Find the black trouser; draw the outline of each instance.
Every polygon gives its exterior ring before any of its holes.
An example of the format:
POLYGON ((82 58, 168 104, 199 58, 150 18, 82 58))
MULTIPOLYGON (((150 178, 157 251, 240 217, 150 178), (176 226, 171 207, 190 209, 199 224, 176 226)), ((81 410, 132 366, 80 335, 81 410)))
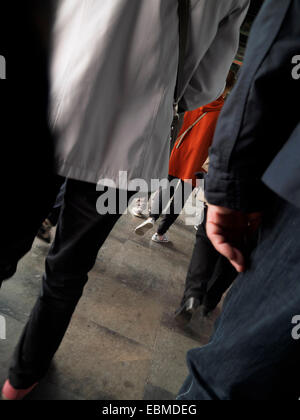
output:
POLYGON ((170 189, 165 189, 161 188, 155 197, 151 207, 150 217, 154 218, 157 221, 171 198, 171 201, 168 207, 164 213, 160 224, 157 231, 158 235, 164 235, 175 222, 179 216, 187 201, 190 195, 191 190, 190 185, 179 179, 170 175, 169 174, 168 179, 169 182, 176 180, 182 184, 177 187, 171 186, 170 189), (175 202, 180 203, 180 209, 176 209, 175 202))
POLYGON ((47 218, 50 222, 52 226, 56 226, 58 222, 62 207, 63 204, 66 187, 67 181, 65 181, 62 185, 59 192, 58 196, 57 196, 55 204, 52 209, 47 218))
POLYGON ((10 278, 15 274, 18 263, 23 256, 31 249, 33 242, 42 223, 47 216, 54 203, 62 181, 62 178, 52 175, 50 169, 48 174, 41 174, 40 178, 35 177, 31 177, 25 190, 20 190, 12 197, 15 188, 12 184, 11 198, 6 197, 7 200, 1 211, 1 219, 4 227, 1 233, 0 252, 0 288, 3 281, 10 278), (19 217, 22 213, 22 218, 19 217))
POLYGON ((237 276, 237 272, 225 257, 217 252, 208 238, 206 231, 207 208, 206 206, 204 222, 199 227, 197 232, 195 245, 192 258, 187 275, 184 295, 182 303, 191 297, 195 297, 210 310, 213 310, 219 303, 224 293, 231 285, 237 276))
MULTIPOLYGON (((20 389, 26 388, 39 381, 46 373, 53 357, 59 346, 67 329, 73 313, 79 300, 82 295, 83 289, 88 279, 88 272, 93 268, 99 251, 114 226, 119 219, 121 215, 99 215, 96 210, 96 202, 101 193, 97 192, 94 184, 68 180, 66 190, 64 202, 57 229, 56 237, 46 260, 46 270, 43 281, 41 294, 36 303, 15 352, 10 371, 9 378, 13 386, 20 389)), ((128 193, 129 198, 134 193, 128 193)))

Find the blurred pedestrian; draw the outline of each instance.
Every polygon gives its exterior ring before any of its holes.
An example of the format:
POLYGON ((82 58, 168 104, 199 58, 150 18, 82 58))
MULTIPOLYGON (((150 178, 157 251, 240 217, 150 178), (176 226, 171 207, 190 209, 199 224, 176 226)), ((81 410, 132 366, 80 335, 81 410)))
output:
POLYGON ((210 168, 207 180, 206 196, 210 204, 207 219, 207 233, 217 251, 227 258, 240 274, 230 291, 214 333, 208 345, 188 352, 189 375, 178 398, 184 400, 298 400, 300 393, 299 377, 300 373, 299 359, 300 343, 298 335, 293 333, 295 318, 299 315, 300 301, 300 159, 300 120, 298 106, 300 87, 299 79, 294 77, 295 59, 300 50, 300 0, 269 0, 264 6, 252 29, 246 59, 236 89, 225 106, 218 125, 210 156, 210 168), (259 227, 259 243, 254 253, 249 256, 246 251, 248 242, 259 227))

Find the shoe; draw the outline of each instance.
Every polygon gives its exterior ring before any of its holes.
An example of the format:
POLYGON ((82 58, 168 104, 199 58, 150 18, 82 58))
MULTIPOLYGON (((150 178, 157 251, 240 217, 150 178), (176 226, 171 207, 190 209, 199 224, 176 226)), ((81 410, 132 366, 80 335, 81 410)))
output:
POLYGON ((138 198, 136 201, 136 205, 131 209, 131 213, 135 216, 139 218, 146 218, 147 216, 146 212, 147 206, 147 202, 146 198, 138 198))
POLYGON ((53 227, 53 226, 49 220, 47 218, 43 223, 38 232, 37 237, 42 240, 48 244, 50 244, 52 239, 51 234, 51 230, 53 227))
POLYGON ((135 229, 135 233, 140 236, 144 236, 146 232, 147 232, 153 228, 155 224, 155 219, 153 218, 148 218, 147 220, 140 225, 135 229))
POLYGON ((217 300, 219 301, 213 303, 208 301, 208 299, 204 299, 203 306, 203 315, 205 318, 209 317, 209 316, 217 307, 221 299, 217 300))
POLYGON ((10 384, 9 380, 7 380, 4 385, 2 389, 2 400, 23 400, 37 385, 37 383, 26 389, 16 389, 10 384))
POLYGON ((175 313, 175 320, 182 326, 187 325, 185 324, 189 323, 192 318, 193 315, 196 311, 200 305, 200 301, 193 297, 188 298, 175 313))
POLYGON ((160 235, 157 233, 155 233, 152 237, 152 241, 158 243, 169 243, 169 240, 166 234, 162 235, 160 235))
POLYGON ((147 217, 143 214, 143 210, 142 210, 138 207, 134 207, 131 209, 131 213, 136 217, 140 218, 144 218, 147 217))

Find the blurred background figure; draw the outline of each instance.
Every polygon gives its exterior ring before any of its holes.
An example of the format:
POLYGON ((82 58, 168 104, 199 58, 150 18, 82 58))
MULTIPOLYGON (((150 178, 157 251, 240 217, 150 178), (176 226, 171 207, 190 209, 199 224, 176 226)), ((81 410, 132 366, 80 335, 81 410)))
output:
POLYGON ((219 116, 225 102, 227 96, 233 87, 235 82, 235 73, 231 70, 227 77, 225 90, 217 100, 207 105, 201 107, 193 111, 186 112, 184 116, 183 124, 176 142, 172 151, 169 163, 169 172, 168 181, 172 184, 171 188, 165 189, 161 188, 154 198, 151 207, 149 218, 135 229, 135 233, 139 235, 144 235, 148 230, 152 229, 163 212, 163 216, 156 233, 153 235, 152 240, 159 243, 169 243, 167 233, 170 228, 175 222, 179 216, 191 194, 191 187, 195 189, 197 179, 196 174, 203 171, 203 166, 207 160, 209 149, 212 143, 215 130, 219 116))
MULTIPOLYGON (((196 241, 191 262, 189 268, 186 279, 185 289, 181 303, 175 314, 175 318, 182 326, 191 320, 192 316, 201 305, 203 305, 203 314, 206 316, 215 309, 221 300, 224 293, 230 287, 237 275, 236 271, 231 265, 228 260, 216 251, 207 236, 206 230, 207 210, 207 203, 205 197, 204 192, 199 191, 197 199, 202 198, 204 206, 204 219, 200 226, 197 227, 196 241)), ((226 99, 235 85, 236 79, 236 73, 232 70, 228 73, 226 88, 222 97, 223 102, 220 111, 210 114, 211 126, 200 128, 203 119, 200 124, 192 127, 190 134, 190 146, 187 147, 186 156, 182 155, 182 166, 185 162, 189 163, 189 154, 191 149, 197 146, 200 152, 197 156, 196 149, 194 153, 194 160, 193 171, 197 168, 198 162, 209 165, 208 153, 213 140, 218 119, 226 99)), ((208 166, 199 173, 200 169, 196 171, 201 179, 204 177, 204 173, 208 171, 208 166)), ((207 109, 214 109, 210 104, 207 109)))
POLYGON ((6 80, 1 80, 0 89, 1 148, 0 153, 1 160, 0 165, 1 195, 4 204, 0 206, 0 218, 2 222, 0 248, 0 283, 14 274, 16 270, 18 261, 29 251, 40 226, 52 207, 59 189, 53 169, 54 161, 53 138, 50 132, 48 121, 49 112, 48 108, 49 86, 48 68, 50 47, 51 29, 53 23, 55 2, 51 0, 30 0, 19 2, 17 6, 11 2, 2 2, 0 17, 0 54, 6 58, 6 80))

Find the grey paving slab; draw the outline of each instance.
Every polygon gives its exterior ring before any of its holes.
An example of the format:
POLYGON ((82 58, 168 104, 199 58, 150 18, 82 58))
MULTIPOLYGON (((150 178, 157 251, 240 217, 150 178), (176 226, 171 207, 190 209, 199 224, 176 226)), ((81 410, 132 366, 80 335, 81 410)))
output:
POLYGON ((51 382, 58 384, 74 393, 81 395, 90 400, 103 399, 142 399, 143 395, 144 384, 148 375, 151 362, 151 352, 139 343, 114 331, 97 324, 79 315, 75 315, 71 326, 60 349, 55 358, 56 374, 51 378, 51 382))
POLYGON ((81 300, 78 309, 78 313, 84 313, 87 318, 96 323, 110 329, 139 343, 151 349, 153 347, 158 328, 160 325, 162 314, 162 307, 155 297, 136 292, 124 285, 107 279, 102 281, 103 287, 96 291, 93 289, 86 292, 85 296, 81 300), (109 281, 110 285, 104 285, 105 281, 109 281))
POLYGON ((177 333, 164 327, 161 327, 157 337, 156 345, 154 350, 150 374, 147 382, 153 385, 161 388, 176 396, 188 373, 186 362, 186 354, 188 350, 199 347, 199 343, 192 339, 177 333))
MULTIPOLYGON (((204 345, 208 342, 217 314, 213 314, 212 319, 204 320, 199 313, 187 327, 181 329, 174 321, 174 312, 179 303, 183 292, 186 274, 191 256, 195 238, 195 233, 192 227, 186 227, 181 219, 172 227, 169 234, 171 243, 166 246, 153 243, 151 237, 154 231, 142 237, 135 236, 134 229, 141 221, 128 214, 122 217, 100 251, 82 298, 72 320, 71 325, 47 375, 28 399, 35 400, 104 400, 125 399, 165 400, 174 399, 187 373, 186 353, 189 349, 204 345)), ((12 279, 5 283, 0 293, 0 313, 7 318, 8 332, 7 340, 0 341, 0 384, 6 379, 8 366, 13 350, 40 290, 45 258, 50 247, 37 239, 32 250, 21 262, 17 273, 12 279)))

